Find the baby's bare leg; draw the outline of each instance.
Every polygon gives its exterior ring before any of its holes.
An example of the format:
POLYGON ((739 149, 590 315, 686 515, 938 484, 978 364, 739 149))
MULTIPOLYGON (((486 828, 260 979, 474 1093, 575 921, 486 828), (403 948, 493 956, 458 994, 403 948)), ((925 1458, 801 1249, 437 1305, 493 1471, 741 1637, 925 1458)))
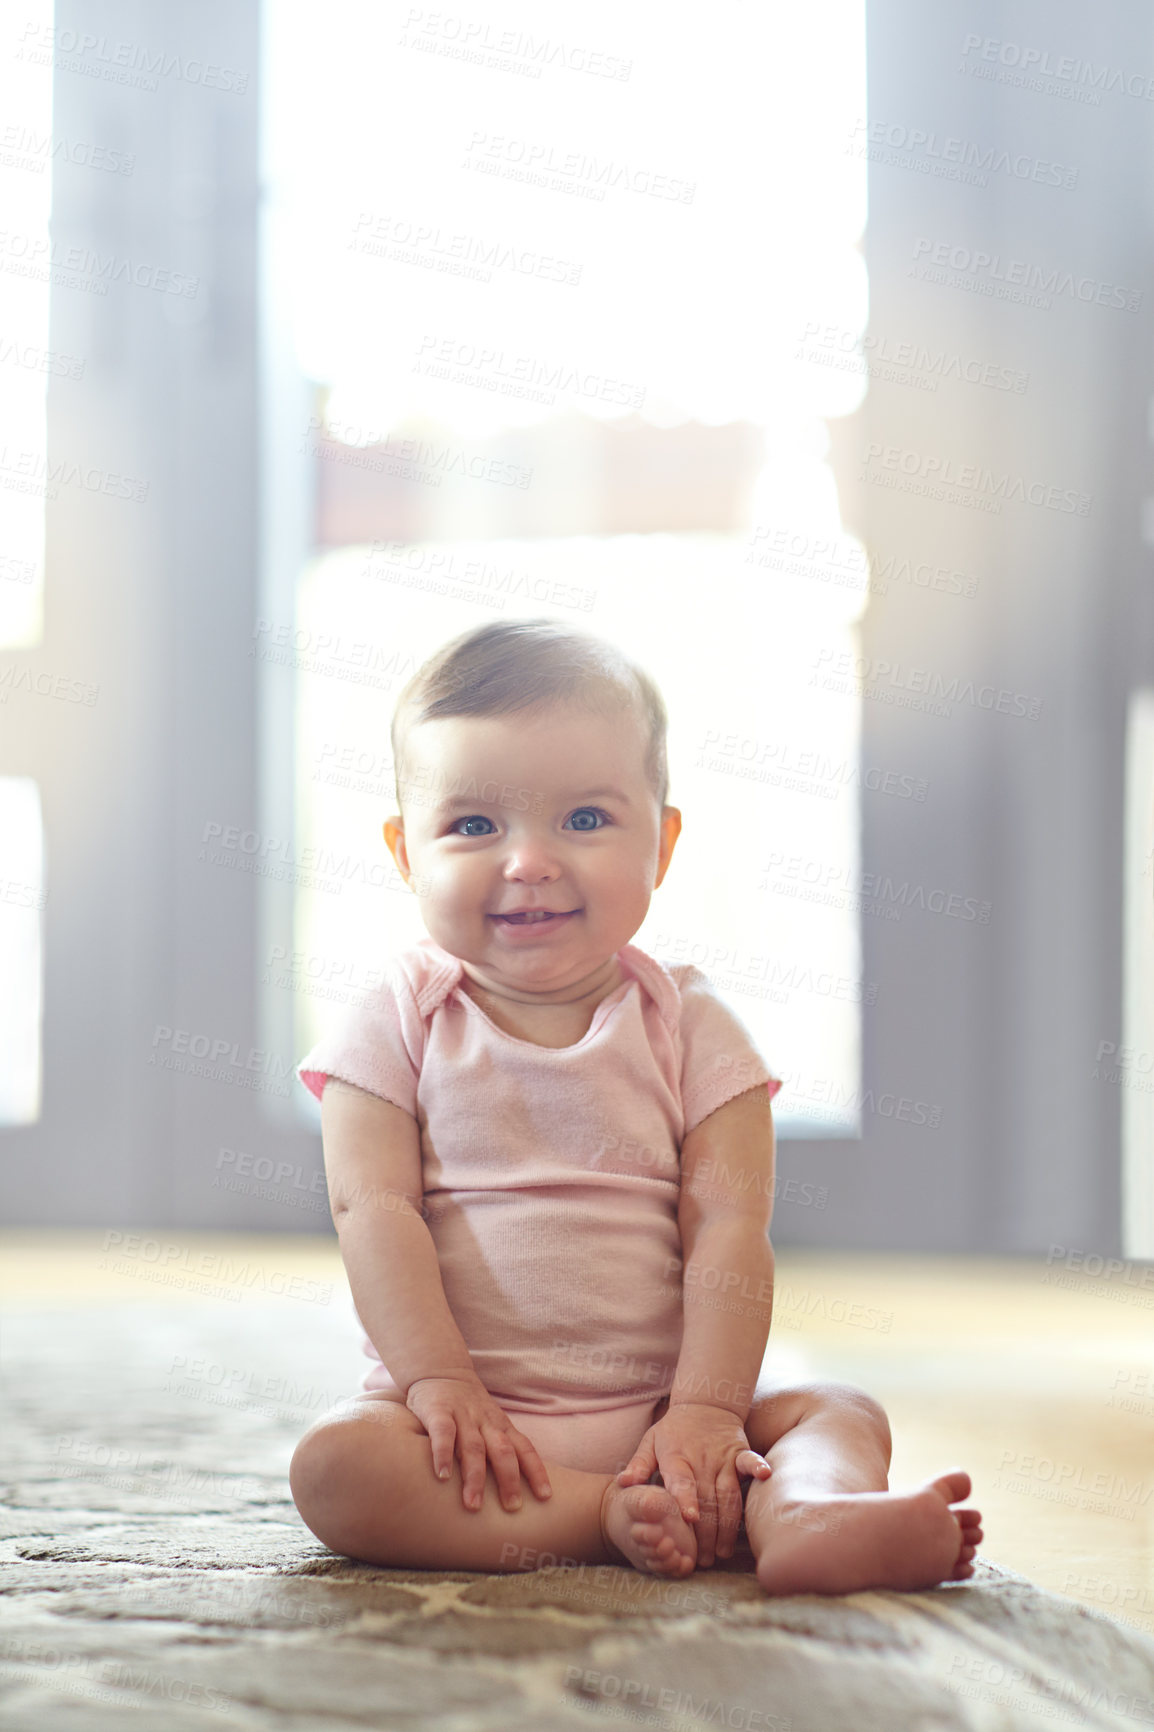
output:
POLYGON ((616 1488, 611 1474, 588 1473, 545 1460, 553 1495, 541 1501, 522 1479, 519 1509, 503 1509, 490 1466, 480 1510, 464 1508, 459 1461, 449 1479, 440 1481, 434 1476, 430 1441, 417 1417, 398 1400, 364 1395, 321 1419, 300 1441, 289 1469, 292 1495, 304 1522, 323 1544, 343 1555, 388 1567, 420 1569, 455 1568, 488 1572, 532 1570, 542 1556, 582 1563, 633 1563, 658 1573, 684 1574, 678 1557, 676 1569, 661 1520, 675 1500, 659 1487, 616 1488))
POLYGON ((970 1476, 956 1470, 907 1493, 888 1492, 890 1433, 883 1409, 863 1392, 844 1385, 814 1385, 757 1398, 744 1427, 752 1447, 765 1455, 773 1467, 772 1478, 749 1485, 744 1522, 762 1586, 771 1594, 810 1592, 843 1594, 871 1588, 918 1589, 973 1575, 972 1559, 982 1536, 978 1511, 949 1508, 970 1494, 970 1476))

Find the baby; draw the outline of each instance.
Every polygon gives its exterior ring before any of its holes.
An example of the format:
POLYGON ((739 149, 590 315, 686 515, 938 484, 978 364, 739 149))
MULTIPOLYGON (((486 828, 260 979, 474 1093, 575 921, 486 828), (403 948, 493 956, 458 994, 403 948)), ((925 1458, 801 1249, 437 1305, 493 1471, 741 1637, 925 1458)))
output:
POLYGON ((320 1099, 331 1208, 370 1365, 361 1392, 319 1420, 299 1442, 289 1470, 294 1501, 311 1531, 334 1551, 382 1566, 496 1571, 533 1568, 541 1554, 680 1577, 748 1548, 768 1594, 921 1588, 968 1577, 981 1532, 966 1473, 954 1470, 907 1493, 887 1490, 891 1440, 885 1413, 871 1397, 845 1384, 774 1388, 760 1381, 772 1303, 773 1079, 743 1026, 693 966, 664 967, 631 943, 669 866, 682 817, 667 801, 666 710, 653 681, 609 644, 545 619, 486 624, 451 641, 422 667, 401 694, 391 732, 401 812, 383 825, 398 870, 417 895, 428 937, 392 959, 388 982, 301 1062, 299 1076, 320 1099))

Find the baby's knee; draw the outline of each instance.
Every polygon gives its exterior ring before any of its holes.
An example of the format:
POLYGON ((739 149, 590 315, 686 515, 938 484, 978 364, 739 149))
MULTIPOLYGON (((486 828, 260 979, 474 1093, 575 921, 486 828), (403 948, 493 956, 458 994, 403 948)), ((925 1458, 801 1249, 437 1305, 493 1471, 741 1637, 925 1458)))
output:
POLYGON ((364 1421, 347 1420, 318 1423, 298 1442, 289 1466, 289 1486, 297 1510, 313 1534, 332 1550, 347 1556, 355 1555, 352 1549, 356 1509, 363 1503, 358 1493, 363 1478, 364 1454, 368 1439, 364 1421))
POLYGON ((826 1380, 809 1386, 815 1411, 819 1409, 853 1415, 874 1431, 888 1455, 892 1447, 892 1438, 887 1414, 881 1404, 866 1391, 852 1384, 826 1380))
POLYGON ((313 1526, 312 1517, 323 1507, 339 1472, 335 1458, 338 1453, 336 1442, 337 1426, 327 1424, 313 1427, 297 1444, 289 1465, 289 1484, 294 1503, 308 1526, 313 1526))
POLYGON ((884 1409, 870 1394, 854 1385, 830 1380, 800 1384, 758 1395, 746 1423, 746 1431, 756 1449, 769 1447, 794 1426, 815 1418, 849 1419, 864 1426, 874 1435, 888 1462, 892 1446, 889 1422, 884 1409), (755 1434, 764 1438, 762 1443, 755 1442, 755 1434))

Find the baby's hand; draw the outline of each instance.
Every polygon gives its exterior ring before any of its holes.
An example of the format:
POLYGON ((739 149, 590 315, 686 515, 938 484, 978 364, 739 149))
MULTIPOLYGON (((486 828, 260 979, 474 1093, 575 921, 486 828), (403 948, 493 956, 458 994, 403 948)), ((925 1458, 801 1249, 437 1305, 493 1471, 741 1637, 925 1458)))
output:
POLYGON ((738 1476, 766 1479, 772 1471, 770 1464, 750 1448, 743 1426, 732 1412, 705 1404, 676 1404, 648 1431, 625 1469, 617 1477, 622 1485, 646 1483, 658 1469, 666 1488, 675 1497, 684 1519, 695 1527, 698 1546, 697 1567, 709 1568, 716 1558, 732 1557, 743 1507, 738 1476))
POLYGON ((508 1512, 521 1508, 521 1477, 522 1471, 538 1499, 551 1497, 551 1488, 543 1462, 529 1439, 517 1430, 477 1377, 424 1378, 410 1385, 405 1405, 417 1416, 431 1440, 434 1472, 440 1480, 450 1477, 455 1453, 461 1458, 462 1500, 467 1510, 480 1510, 486 1482, 486 1460, 491 1461, 502 1505, 508 1512))

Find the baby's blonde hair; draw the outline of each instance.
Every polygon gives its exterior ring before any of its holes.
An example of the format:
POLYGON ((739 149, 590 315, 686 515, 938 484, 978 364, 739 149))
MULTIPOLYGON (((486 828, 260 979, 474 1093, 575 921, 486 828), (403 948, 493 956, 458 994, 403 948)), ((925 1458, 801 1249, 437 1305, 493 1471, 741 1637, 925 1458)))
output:
POLYGON ((390 729, 399 804, 406 780, 405 753, 409 730, 423 722, 458 716, 493 717, 546 709, 557 703, 572 702, 600 713, 615 715, 628 706, 638 711, 649 729, 644 772, 660 809, 668 798, 667 735, 668 720, 664 701, 654 681, 614 646, 601 639, 552 620, 542 618, 488 623, 464 632, 441 647, 414 674, 400 694, 390 729))

